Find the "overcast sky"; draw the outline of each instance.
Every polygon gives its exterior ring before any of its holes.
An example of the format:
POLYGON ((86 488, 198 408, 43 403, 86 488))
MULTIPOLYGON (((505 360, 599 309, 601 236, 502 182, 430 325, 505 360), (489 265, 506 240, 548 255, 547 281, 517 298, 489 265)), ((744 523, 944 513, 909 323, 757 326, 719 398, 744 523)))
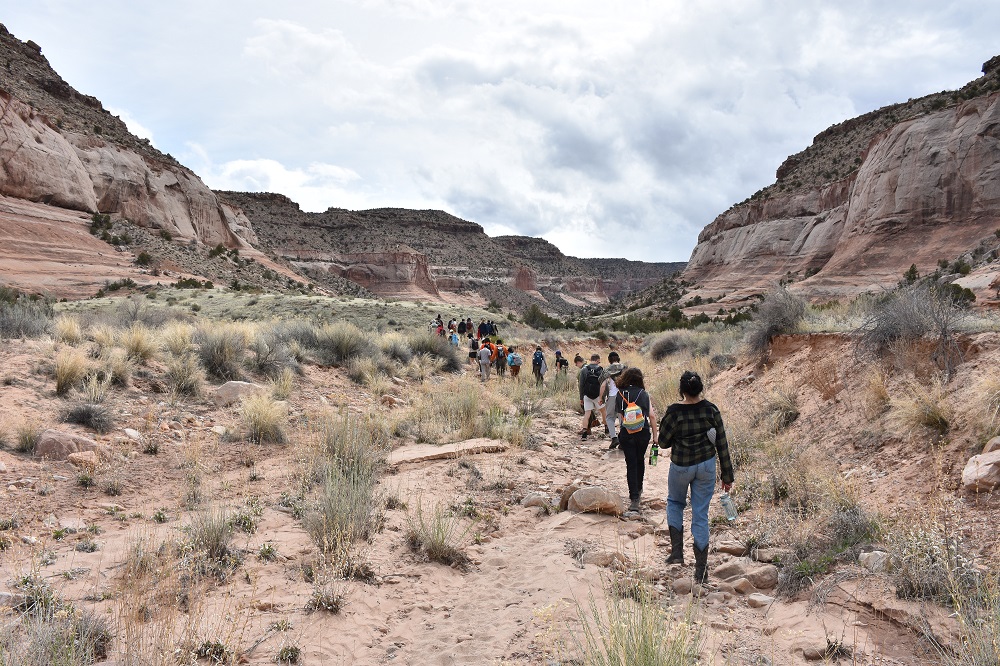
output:
POLYGON ((808 146, 813 136, 834 123, 881 106, 964 84, 980 75, 981 63, 999 52, 1000 3, 908 0, 854 1, 662 0, 658 2, 423 0, 175 0, 171 2, 29 0, 0 9, 0 19, 17 38, 37 41, 55 69, 77 90, 97 97, 135 131, 194 170, 213 188, 281 192, 311 211, 382 207, 439 208, 483 225, 489 234, 541 235, 575 256, 616 256, 655 261, 688 260, 700 230, 721 212, 772 181, 783 158, 808 146))

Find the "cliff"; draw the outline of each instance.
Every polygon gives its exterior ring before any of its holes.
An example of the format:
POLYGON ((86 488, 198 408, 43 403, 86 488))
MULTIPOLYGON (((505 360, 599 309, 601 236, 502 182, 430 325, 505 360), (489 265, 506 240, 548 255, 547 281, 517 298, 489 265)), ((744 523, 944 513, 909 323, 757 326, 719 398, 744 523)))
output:
POLYGON ((177 239, 250 250, 256 240, 248 221, 238 212, 220 203, 214 193, 193 173, 129 132, 120 119, 108 113, 97 99, 78 93, 53 71, 36 44, 18 41, 0 24, 0 53, 7 61, 0 74, 0 194, 77 211, 106 213, 125 218, 140 226, 167 231, 177 239))
POLYGON ((683 276, 707 292, 728 292, 740 288, 764 289, 780 279, 791 276, 803 280, 795 287, 810 295, 833 297, 894 284, 912 263, 923 273, 932 272, 940 259, 953 260, 971 250, 1000 225, 1000 94, 1000 71, 986 63, 983 76, 955 93, 944 92, 890 107, 844 122, 818 135, 810 148, 786 161, 778 171, 778 182, 719 216, 703 230, 683 276), (835 163, 852 165, 840 178, 822 181, 823 165, 835 163))

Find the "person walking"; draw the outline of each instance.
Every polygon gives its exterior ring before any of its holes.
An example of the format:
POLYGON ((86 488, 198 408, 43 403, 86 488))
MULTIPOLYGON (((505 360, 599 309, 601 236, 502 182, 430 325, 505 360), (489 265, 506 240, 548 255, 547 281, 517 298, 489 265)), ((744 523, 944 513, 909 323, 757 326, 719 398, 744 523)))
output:
POLYGON ((612 440, 608 448, 612 450, 619 446, 618 432, 616 426, 618 412, 616 411, 618 390, 616 379, 626 368, 620 361, 620 355, 616 352, 612 351, 608 356, 609 365, 605 369, 602 378, 599 399, 604 406, 601 411, 607 433, 612 440))
POLYGON ((708 509, 715 489, 717 463, 721 470, 722 489, 728 493, 735 479, 724 424, 718 407, 702 397, 703 381, 697 373, 685 370, 679 381, 680 400, 668 407, 660 424, 658 440, 660 448, 671 448, 671 461, 668 477, 667 520, 671 544, 671 552, 666 564, 683 564, 683 513, 687 503, 689 488, 692 511, 691 529, 695 562, 694 579, 697 584, 705 583, 708 577, 707 562, 709 543, 708 509))
POLYGON ((627 483, 629 492, 630 504, 625 516, 635 516, 640 512, 645 468, 645 454, 650 441, 657 437, 657 428, 655 415, 649 395, 645 389, 643 373, 639 368, 630 368, 622 372, 617 383, 621 386, 616 397, 614 411, 623 414, 622 430, 619 434, 619 446, 625 457, 627 483))
POLYGON ((512 379, 518 379, 520 370, 523 363, 523 360, 521 356, 516 350, 516 346, 510 346, 507 360, 512 379))
POLYGON ((581 439, 585 440, 591 433, 591 417, 594 412, 600 410, 601 406, 599 401, 600 389, 600 378, 604 370, 600 365, 600 355, 592 354, 590 363, 581 368, 578 377, 579 396, 583 409, 583 419, 580 433, 581 439))
POLYGON ((508 352, 502 340, 498 338, 496 344, 497 356, 495 360, 495 367, 498 378, 503 378, 506 376, 507 364, 507 358, 508 352))
POLYGON ((480 348, 479 340, 471 333, 468 333, 469 345, 469 364, 475 367, 478 357, 478 352, 480 348))
POLYGON ((561 351, 557 350, 555 353, 555 362, 557 373, 566 374, 568 369, 569 363, 567 359, 563 356, 561 351))
POLYGON ((532 358, 532 372, 535 378, 537 386, 541 386, 544 381, 544 375, 547 369, 545 359, 540 345, 538 344, 532 358))
POLYGON ((488 382, 490 375, 490 370, 492 362, 491 357, 493 352, 487 344, 483 344, 478 351, 478 359, 480 367, 481 377, 481 382, 488 382))

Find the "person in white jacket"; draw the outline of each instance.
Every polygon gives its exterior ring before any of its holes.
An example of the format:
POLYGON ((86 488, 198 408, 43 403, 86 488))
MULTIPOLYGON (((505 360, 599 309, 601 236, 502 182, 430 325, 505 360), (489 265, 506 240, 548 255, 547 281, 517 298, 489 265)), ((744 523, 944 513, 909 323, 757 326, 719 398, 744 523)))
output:
POLYGON ((616 384, 616 378, 627 368, 620 361, 620 355, 612 350, 608 357, 609 364, 604 370, 600 391, 600 399, 602 403, 601 413, 608 434, 611 439, 609 450, 613 450, 619 446, 617 427, 617 419, 618 415, 616 411, 618 388, 616 384))

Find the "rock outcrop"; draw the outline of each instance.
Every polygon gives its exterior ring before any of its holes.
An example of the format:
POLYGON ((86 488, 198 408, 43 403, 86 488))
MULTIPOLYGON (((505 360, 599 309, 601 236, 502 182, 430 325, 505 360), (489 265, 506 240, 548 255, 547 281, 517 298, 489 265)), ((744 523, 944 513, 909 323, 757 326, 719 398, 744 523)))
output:
MULTIPOLYGON (((839 179, 802 187, 800 181, 783 182, 722 214, 703 230, 684 275, 708 292, 730 291, 739 287, 765 288, 784 277, 807 278, 796 287, 812 295, 836 297, 896 283, 911 263, 922 273, 932 272, 940 259, 956 259, 997 229, 1000 208, 1000 95, 993 93, 955 102, 941 95, 917 109, 917 115, 897 121, 872 136, 863 151, 854 158, 855 169, 839 179)), ((813 146, 864 136, 862 128, 881 128, 901 110, 894 107, 838 126, 818 136, 813 146)), ((791 157, 779 170, 779 182, 795 178, 806 156, 791 157)), ((1000 87, 996 72, 990 72, 987 90, 1000 87)), ((834 163, 849 161, 849 154, 831 158, 834 163)))

